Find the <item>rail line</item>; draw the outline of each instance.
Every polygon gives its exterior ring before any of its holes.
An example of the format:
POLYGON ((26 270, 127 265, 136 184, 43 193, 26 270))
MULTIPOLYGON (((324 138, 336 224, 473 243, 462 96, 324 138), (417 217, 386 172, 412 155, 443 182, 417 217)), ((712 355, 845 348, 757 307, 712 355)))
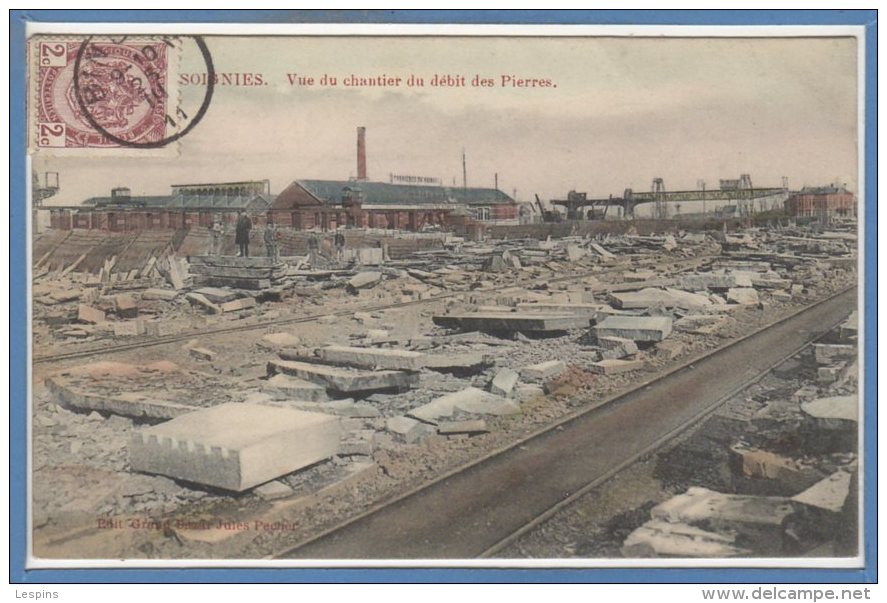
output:
MULTIPOLYGON (((312 322, 327 316, 350 316, 356 311, 368 312, 394 309, 438 302, 467 292, 465 291, 453 291, 423 299, 388 304, 372 305, 359 308, 352 308, 331 312, 270 320, 252 324, 215 327, 202 330, 190 330, 182 333, 150 339, 70 351, 33 357, 32 364, 41 364, 100 355, 108 355, 138 349, 186 341, 196 337, 259 330, 274 326, 312 322)), ((621 267, 600 271, 590 270, 552 278, 541 282, 554 283, 624 271, 628 266, 621 267)), ((691 258, 670 260, 670 264, 683 265, 718 257, 718 254, 702 254, 691 258)), ((520 282, 512 282, 483 292, 490 292, 513 287, 520 282)), ((656 265, 658 260, 639 261, 633 266, 645 266, 656 265)))
POLYGON ((460 559, 491 557, 634 462, 702 421, 732 396, 764 377, 774 366, 798 353, 846 317, 856 298, 856 289, 851 286, 712 351, 704 352, 661 375, 650 378, 631 389, 574 412, 533 433, 397 496, 270 557, 274 559, 326 559, 353 560, 356 567, 378 559, 460 559))

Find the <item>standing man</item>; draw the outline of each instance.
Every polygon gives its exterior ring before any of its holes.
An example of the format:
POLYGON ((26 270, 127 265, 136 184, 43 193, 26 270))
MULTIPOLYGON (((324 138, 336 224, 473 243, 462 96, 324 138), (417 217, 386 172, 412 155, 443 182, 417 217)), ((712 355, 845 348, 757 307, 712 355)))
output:
POLYGON ((210 229, 210 250, 209 254, 215 256, 221 255, 221 250, 223 234, 223 228, 220 216, 215 214, 213 223, 210 229))
POLYGON ((308 259, 312 268, 317 268, 319 242, 316 233, 312 231, 309 233, 307 242, 308 252, 308 259))
POLYGON ((341 265, 344 260, 344 251, 346 242, 344 233, 340 230, 337 230, 334 239, 337 256, 337 262, 341 265))
POLYGON ((271 258, 276 263, 279 257, 278 238, 279 234, 271 216, 265 228, 263 237, 266 250, 266 255, 271 258))
POLYGON ((252 225, 252 221, 242 209, 238 213, 238 218, 236 223, 235 242, 239 249, 238 257, 248 257, 250 252, 248 252, 250 232, 252 225))

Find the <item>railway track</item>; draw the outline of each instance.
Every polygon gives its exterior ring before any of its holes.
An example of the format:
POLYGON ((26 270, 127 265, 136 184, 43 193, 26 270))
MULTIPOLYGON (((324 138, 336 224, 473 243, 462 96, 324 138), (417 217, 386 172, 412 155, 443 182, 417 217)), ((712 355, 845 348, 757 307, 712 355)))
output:
POLYGON ((464 559, 494 556, 532 529, 631 464, 703 420, 731 397, 766 375, 775 366, 799 352, 844 319, 856 302, 856 288, 845 289, 711 352, 707 352, 626 392, 575 412, 538 431, 406 493, 375 506, 341 524, 271 556, 275 559, 353 560, 357 566, 376 559, 464 559))
MULTIPOLYGON (((465 293, 465 291, 454 291, 419 300, 369 306, 297 317, 290 317, 265 321, 244 325, 223 326, 200 330, 190 330, 177 334, 149 339, 103 346, 98 346, 66 352, 36 356, 31 360, 34 365, 101 355, 108 355, 138 349, 187 341, 195 337, 260 330, 270 327, 311 322, 327 316, 350 316, 356 311, 372 312, 428 304, 444 300, 465 293)), ((621 267, 600 271, 590 270, 552 278, 542 282, 555 283, 624 271, 628 266, 621 267)), ((690 258, 673 260, 668 263, 682 265, 700 263, 717 256, 717 254, 705 254, 690 258)), ((659 260, 642 261, 632 265, 636 267, 657 265, 659 260)), ((494 291, 523 284, 519 282, 512 282, 485 292, 494 291)))

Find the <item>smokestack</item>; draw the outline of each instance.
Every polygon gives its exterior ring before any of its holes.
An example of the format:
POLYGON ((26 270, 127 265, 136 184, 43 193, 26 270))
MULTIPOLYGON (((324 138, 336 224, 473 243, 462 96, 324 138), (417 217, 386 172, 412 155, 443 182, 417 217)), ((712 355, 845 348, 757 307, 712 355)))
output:
POLYGON ((366 152, 365 127, 357 127, 357 179, 362 181, 367 180, 366 159, 366 152))
POLYGON ((463 189, 467 189, 467 170, 466 157, 464 148, 463 147, 462 154, 463 179, 463 189))
POLYGON ((494 173, 495 190, 499 191, 498 180, 498 173, 494 173))

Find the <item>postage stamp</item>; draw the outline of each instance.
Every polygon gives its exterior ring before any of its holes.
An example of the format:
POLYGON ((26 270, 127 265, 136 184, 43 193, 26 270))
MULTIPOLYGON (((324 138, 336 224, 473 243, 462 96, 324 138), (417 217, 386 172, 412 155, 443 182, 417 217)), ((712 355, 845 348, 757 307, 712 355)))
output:
POLYGON ((147 152, 156 155, 177 154, 177 147, 174 143, 197 123, 202 115, 198 108, 208 105, 211 94, 211 84, 206 87, 205 102, 193 111, 183 106, 176 87, 176 72, 182 53, 200 44, 174 36, 122 36, 112 37, 85 36, 78 38, 39 37, 31 40, 29 46, 30 77, 29 150, 32 154, 93 154, 147 152))

